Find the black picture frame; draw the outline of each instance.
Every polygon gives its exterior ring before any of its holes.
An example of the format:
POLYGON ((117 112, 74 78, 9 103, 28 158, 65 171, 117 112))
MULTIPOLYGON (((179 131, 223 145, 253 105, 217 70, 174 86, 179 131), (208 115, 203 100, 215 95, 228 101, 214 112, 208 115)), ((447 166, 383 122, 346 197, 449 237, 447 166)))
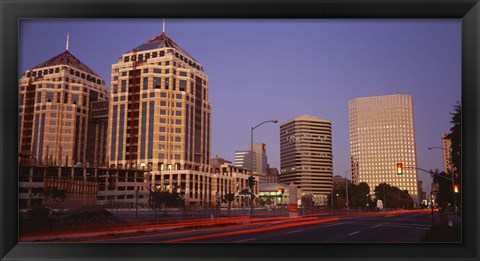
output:
POLYGON ((215 260, 348 260, 479 260, 479 179, 479 117, 480 27, 480 5, 477 0, 322 0, 305 1, 285 0, 242 1, 226 0, 134 1, 50 0, 0 0, 1 33, 0 74, 0 203, 0 259, 5 260, 192 260, 198 259, 215 260), (18 183, 17 179, 18 159, 17 99, 18 75, 18 37, 19 19, 38 18, 158 18, 162 17, 181 18, 462 18, 462 91, 463 179, 463 243, 372 244, 368 243, 356 244, 167 244, 105 243, 18 243, 18 183))

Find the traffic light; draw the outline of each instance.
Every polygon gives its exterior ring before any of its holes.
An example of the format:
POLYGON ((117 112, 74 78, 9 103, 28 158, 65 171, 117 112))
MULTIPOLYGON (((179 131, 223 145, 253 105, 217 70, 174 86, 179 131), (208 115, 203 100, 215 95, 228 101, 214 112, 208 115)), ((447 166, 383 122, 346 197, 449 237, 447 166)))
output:
POLYGON ((255 178, 253 176, 249 176, 248 180, 248 184, 250 188, 254 186, 255 182, 255 178))
POLYGON ((402 175, 403 173, 403 164, 401 163, 397 163, 397 175, 402 175))
POLYGON ((459 191, 459 186, 455 184, 454 187, 454 193, 458 193, 459 191))

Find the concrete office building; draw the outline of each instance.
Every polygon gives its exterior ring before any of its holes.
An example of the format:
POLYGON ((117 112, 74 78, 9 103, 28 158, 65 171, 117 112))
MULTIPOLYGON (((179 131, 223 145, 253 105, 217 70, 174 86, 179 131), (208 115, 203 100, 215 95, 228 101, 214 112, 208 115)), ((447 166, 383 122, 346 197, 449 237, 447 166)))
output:
POLYGON ((256 158, 254 154, 253 158, 251 155, 251 151, 249 150, 245 150, 241 151, 235 151, 235 153, 234 166, 245 169, 252 170, 254 164, 252 164, 252 158, 254 163, 256 158))
POLYGON ((266 144, 262 143, 254 143, 253 146, 254 155, 255 159, 254 172, 262 173, 266 174, 268 165, 266 151, 266 144))
POLYGON ((92 106, 99 102, 108 102, 109 94, 104 82, 94 71, 68 51, 68 42, 66 51, 26 71, 19 80, 19 114, 19 151, 21 158, 20 164, 70 166, 75 165, 100 165, 105 164, 106 134, 107 121, 105 116, 91 117, 92 106))
POLYGON ((443 131, 441 135, 442 141, 442 154, 443 162, 444 172, 449 173, 453 171, 453 167, 451 159, 451 151, 452 153, 451 141, 443 131))
POLYGON ((314 195, 316 203, 324 202, 324 198, 331 193, 332 189, 333 164, 332 147, 332 134, 331 121, 312 116, 300 116, 280 124, 280 162, 281 166, 280 175, 280 182, 286 184, 294 183, 303 194, 310 194, 314 195))
POLYGON ((349 112, 350 146, 352 179, 355 184, 366 181, 372 192, 377 185, 384 182, 403 190, 407 190, 417 204, 419 197, 418 186, 418 178, 416 168, 416 156, 412 96, 402 94, 389 95, 358 98, 353 99, 348 102, 349 112), (402 163, 404 167, 403 175, 397 175, 396 168, 396 163, 402 163))

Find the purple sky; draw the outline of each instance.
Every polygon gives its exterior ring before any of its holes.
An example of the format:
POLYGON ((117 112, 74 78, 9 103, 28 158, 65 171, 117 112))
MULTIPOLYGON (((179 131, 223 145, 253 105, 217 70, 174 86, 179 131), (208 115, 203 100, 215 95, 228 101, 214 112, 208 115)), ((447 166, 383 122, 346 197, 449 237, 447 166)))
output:
MULTIPOLYGON (((213 108, 212 117, 212 158, 216 155, 233 161, 235 149, 248 149, 250 140, 250 127, 265 120, 278 119, 280 123, 300 115, 308 114, 332 121, 334 164, 334 175, 343 175, 349 167, 348 100, 352 98, 399 93, 409 94, 413 96, 417 157, 417 166, 426 169, 443 169, 441 150, 427 150, 431 146, 441 146, 440 136, 442 131, 449 131, 452 106, 461 98, 461 19, 405 20, 344 20, 338 19, 307 20, 303 19, 285 20, 260 20, 166 19, 166 33, 185 50, 201 63, 209 77, 209 98, 213 108)), ((47 19, 43 20, 24 20, 20 22, 19 74, 65 50, 66 32, 70 33, 69 50, 104 79, 109 87, 111 66, 121 55, 162 32, 162 19, 82 20, 47 19)), ((255 130, 255 141, 267 143, 267 155, 271 166, 279 168, 279 124, 265 124, 255 130)), ((430 176, 419 171, 419 178, 424 181, 424 190, 429 191, 430 176)))

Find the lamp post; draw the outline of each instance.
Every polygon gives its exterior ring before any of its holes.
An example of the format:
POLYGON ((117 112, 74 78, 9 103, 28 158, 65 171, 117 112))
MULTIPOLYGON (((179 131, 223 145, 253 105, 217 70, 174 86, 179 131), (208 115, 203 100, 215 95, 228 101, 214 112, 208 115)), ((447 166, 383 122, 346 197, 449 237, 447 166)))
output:
MULTIPOLYGON (((269 122, 276 123, 279 121, 277 120, 266 120, 268 121, 264 121, 257 125, 253 127, 251 127, 251 139, 250 146, 251 170, 251 176, 253 176, 253 171, 254 167, 253 160, 254 159, 253 154, 253 131, 258 127, 264 124, 269 122)), ((249 189, 251 189, 251 217, 253 214, 253 186, 249 189)))
POLYGON ((351 171, 352 170, 348 170, 346 171, 345 172, 345 180, 346 196, 346 202, 347 214, 349 211, 349 201, 348 188, 348 184, 347 173, 351 171))

